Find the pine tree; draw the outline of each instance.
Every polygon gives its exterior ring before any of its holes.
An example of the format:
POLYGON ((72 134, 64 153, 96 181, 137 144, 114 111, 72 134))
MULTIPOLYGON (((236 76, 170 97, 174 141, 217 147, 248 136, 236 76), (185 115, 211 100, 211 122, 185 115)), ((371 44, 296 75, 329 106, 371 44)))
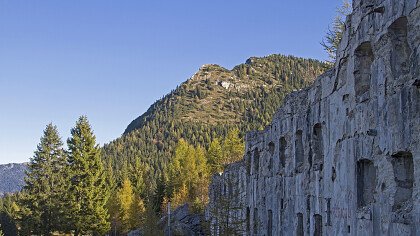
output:
POLYGON ((50 235, 53 232, 64 228, 63 223, 59 219, 63 219, 64 209, 62 206, 62 197, 64 193, 64 180, 61 175, 65 160, 64 154, 63 145, 56 126, 48 124, 35 152, 28 165, 27 176, 25 179, 25 184, 20 202, 22 215, 22 225, 24 226, 34 234, 50 235))
POLYGON ((142 195, 145 187, 145 183, 143 179, 144 171, 145 168, 144 167, 140 161, 140 158, 136 158, 133 165, 130 166, 130 180, 132 184, 133 188, 133 191, 138 195, 142 195))
POLYGON ((110 216, 111 230, 111 232, 115 232, 119 226, 118 216, 118 212, 117 191, 117 187, 116 178, 110 161, 108 161, 106 165, 107 183, 110 193, 107 205, 108 212, 110 216))
POLYGON ((344 0, 342 6, 338 9, 337 10, 337 14, 332 24, 332 30, 330 27, 327 32, 325 37, 321 44, 324 48, 325 51, 327 52, 330 59, 329 63, 333 63, 335 61, 338 48, 344 33, 345 27, 345 17, 349 14, 351 13, 351 5, 349 1, 348 0, 344 0))
MULTIPOLYGON (((7 194, 1 198, 0 199, 0 220, 1 228, 3 232, 3 234, 8 235, 18 235, 18 231, 16 223, 19 223, 15 221, 21 219, 20 216, 23 214, 20 214, 21 210, 21 208, 17 205, 18 197, 22 194, 18 193, 11 195, 7 194)), ((20 234, 23 235, 29 235, 29 233, 25 234, 20 234)))
POLYGON ((67 161, 68 165, 66 170, 70 185, 68 193, 68 198, 69 212, 71 216, 71 227, 75 235, 86 234, 98 234, 102 235, 111 229, 108 220, 109 216, 106 208, 106 204, 109 197, 109 190, 106 185, 107 180, 100 157, 100 151, 90 125, 86 117, 82 116, 78 120, 75 127, 71 129, 71 136, 67 142, 69 151, 67 161))
POLYGON ((153 209, 154 209, 156 213, 161 213, 162 207, 164 207, 165 209, 168 199, 166 198, 167 194, 166 192, 167 190, 167 178, 165 177, 165 173, 162 173, 159 177, 157 181, 157 186, 154 193, 153 198, 153 209))

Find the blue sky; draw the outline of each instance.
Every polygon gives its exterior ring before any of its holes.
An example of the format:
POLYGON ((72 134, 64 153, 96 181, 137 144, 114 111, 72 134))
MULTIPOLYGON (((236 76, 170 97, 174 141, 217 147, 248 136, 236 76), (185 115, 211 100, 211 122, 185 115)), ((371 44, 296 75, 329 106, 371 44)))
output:
POLYGON ((262 56, 277 53, 322 59, 327 59, 319 43, 342 0, 262 0, 256 1, 240 0, 223 0, 201 1, 194 0, 162 1, 121 1, 91 0, 55 1, 51 0, 35 1, 0 0, 0 163, 19 162, 27 161, 32 156, 44 128, 50 121, 57 125, 65 142, 70 133, 70 129, 80 115, 88 115, 100 145, 120 136, 129 122, 144 112, 155 101, 195 73, 202 64, 214 63, 230 69, 235 65, 242 63, 251 56, 262 56))

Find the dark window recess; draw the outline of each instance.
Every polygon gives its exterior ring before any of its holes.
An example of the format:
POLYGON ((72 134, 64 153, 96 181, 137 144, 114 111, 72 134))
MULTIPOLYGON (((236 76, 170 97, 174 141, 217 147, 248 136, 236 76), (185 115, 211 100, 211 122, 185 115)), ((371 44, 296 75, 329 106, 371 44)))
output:
POLYGON ((316 214, 314 215, 315 227, 314 232, 314 236, 322 236, 322 216, 318 214, 316 214))
POLYGON ((273 165, 273 157, 275 149, 275 146, 273 142, 269 142, 268 146, 268 150, 270 154, 269 159, 268 169, 271 170, 273 165))
POLYGON ((409 57, 410 59, 411 50, 408 43, 407 34, 407 27, 408 21, 406 17, 400 17, 389 26, 388 31, 388 35, 392 46, 391 49, 391 55, 390 60, 391 70, 393 74, 393 78, 398 79, 400 76, 408 73, 410 68, 410 62, 409 57))
POLYGON ((251 208, 247 207, 246 214, 246 219, 247 223, 246 224, 246 228, 247 232, 250 232, 250 209, 251 208))
POLYGON ((376 184, 376 169, 372 161, 366 159, 362 159, 357 162, 357 199, 358 207, 363 207, 368 205, 374 201, 374 196, 376 184))
POLYGON ((329 226, 331 226, 331 198, 327 198, 326 200, 327 200, 327 224, 329 226))
POLYGON ((297 216, 297 222, 296 235, 299 236, 304 236, 303 220, 303 215, 302 213, 298 213, 297 216))
POLYGON ((370 86, 371 82, 371 66, 373 62, 374 58, 372 47, 370 42, 365 42, 359 45, 355 51, 354 73, 355 83, 355 93, 357 102, 361 102, 365 101, 369 99, 370 86))
POLYGON ((392 162, 394 173, 394 177, 396 184, 396 191, 394 199, 393 211, 395 211, 404 208, 413 204, 412 201, 413 186, 414 180, 414 172, 413 157, 412 153, 408 152, 398 152, 392 156, 392 162))
POLYGON ((253 157, 254 161, 253 159, 254 165, 254 174, 257 174, 259 170, 259 164, 260 154, 258 148, 254 150, 254 159, 253 157))
POLYGON ((251 173, 251 153, 252 152, 248 151, 246 157, 246 161, 247 175, 249 176, 251 173))
POLYGON ((322 170, 323 160, 324 159, 323 152, 323 140, 322 127, 320 123, 318 123, 314 125, 313 130, 313 135, 312 139, 313 147, 313 157, 314 155, 313 162, 313 166, 314 170, 322 170))
POLYGON ((258 209, 256 208, 254 208, 254 213, 253 232, 255 236, 258 232, 258 209))
POLYGON ((272 157, 274 154, 275 148, 275 144, 273 142, 269 142, 268 147, 269 152, 272 157))
POLYGON ((297 168, 303 165, 304 155, 303 143, 302 130, 298 130, 296 133, 295 144, 295 160, 296 168, 297 168))
POLYGON ((272 236, 273 226, 273 217, 272 210, 268 210, 268 223, 267 232, 267 236, 272 236))
POLYGON ((285 167, 286 157, 286 153, 285 155, 287 144, 285 137, 281 137, 279 141, 279 156, 281 167, 283 168, 285 167))

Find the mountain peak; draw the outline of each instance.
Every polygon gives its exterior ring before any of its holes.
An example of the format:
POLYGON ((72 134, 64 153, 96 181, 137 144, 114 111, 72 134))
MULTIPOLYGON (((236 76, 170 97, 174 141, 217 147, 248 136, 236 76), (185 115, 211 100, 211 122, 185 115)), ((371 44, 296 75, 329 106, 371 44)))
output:
MULTIPOLYGON (((244 121, 257 114, 248 114, 246 109, 255 106, 254 110, 266 109, 257 105, 256 101, 263 102, 264 97, 277 96, 267 94, 281 92, 281 94, 300 88, 309 84, 322 72, 326 69, 326 65, 320 61, 276 54, 263 57, 251 57, 243 64, 237 65, 231 71, 216 64, 203 64, 192 77, 183 83, 175 90, 151 106, 147 112, 133 121, 126 129, 125 134, 142 127, 157 117, 163 121, 167 119, 183 122, 204 122, 209 125, 239 123, 244 121), (166 110, 165 115, 157 115, 160 110, 166 110)), ((259 118, 264 120, 260 125, 265 125, 271 118, 271 113, 259 118)), ((270 105, 270 110, 278 106, 277 101, 270 105)))

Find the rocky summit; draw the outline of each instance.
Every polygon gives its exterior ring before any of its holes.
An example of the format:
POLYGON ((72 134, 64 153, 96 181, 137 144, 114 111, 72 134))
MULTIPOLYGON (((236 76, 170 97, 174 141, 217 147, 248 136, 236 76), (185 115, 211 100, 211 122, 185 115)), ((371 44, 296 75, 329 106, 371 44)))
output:
POLYGON ((240 235, 420 235, 420 143, 420 7, 420 2, 415 0, 353 0, 353 14, 346 18, 345 29, 334 67, 318 78, 310 88, 295 92, 286 97, 283 105, 275 115, 271 124, 263 131, 249 132, 246 137, 246 154, 242 161, 229 165, 221 175, 214 176, 210 188, 210 202, 205 214, 211 225, 212 236, 227 233, 240 235))

